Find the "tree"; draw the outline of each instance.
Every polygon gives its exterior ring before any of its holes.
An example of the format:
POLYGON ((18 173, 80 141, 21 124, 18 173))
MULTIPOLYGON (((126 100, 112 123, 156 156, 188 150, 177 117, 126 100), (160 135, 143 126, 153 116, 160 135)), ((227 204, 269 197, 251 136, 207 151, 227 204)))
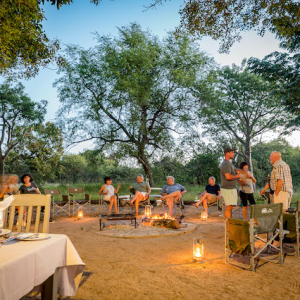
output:
MULTIPOLYGON (((40 4, 46 1, 44 0, 0 0, 0 54, 0 74, 7 76, 16 76, 29 78, 36 75, 40 67, 48 65, 54 58, 58 63, 62 63, 61 59, 55 55, 59 47, 59 41, 49 39, 43 29, 42 23, 45 18, 44 12, 41 8, 40 4)), ((51 4, 56 4, 58 9, 63 5, 72 3, 72 0, 45 0, 51 4)), ((94 0, 93 3, 98 4, 99 0, 94 0)))
POLYGON ((51 122, 46 122, 48 123, 35 126, 26 136, 26 143, 19 144, 12 150, 8 156, 5 167, 5 171, 8 173, 14 173, 20 175, 27 173, 31 173, 36 181, 41 184, 46 181, 50 181, 56 179, 56 169, 63 153, 63 149, 62 145, 63 141, 62 135, 59 129, 51 122))
MULTIPOLYGON (((285 125, 289 117, 280 106, 280 97, 269 95, 273 88, 272 84, 264 80, 259 76, 251 73, 247 70, 233 65, 233 67, 223 67, 219 73, 219 82, 213 86, 206 100, 202 100, 202 107, 199 113, 202 119, 201 122, 208 133, 215 137, 219 136, 223 134, 227 134, 237 140, 242 147, 241 154, 248 163, 252 170, 251 153, 251 145, 255 138, 268 131, 275 130, 285 125)), ((203 94, 201 90, 195 89, 195 96, 203 94)))
POLYGON ((42 124, 46 110, 47 101, 43 100, 39 103, 34 102, 25 94, 23 85, 19 83, 12 87, 11 85, 11 81, 8 80, 0 85, 0 160, 0 173, 3 174, 4 163, 11 151, 18 146, 26 144, 30 138, 32 129, 36 126, 42 124))
POLYGON ((300 54, 290 55, 288 53, 284 53, 274 52, 267 56, 262 60, 255 58, 250 58, 248 62, 249 68, 251 71, 262 76, 266 79, 270 81, 274 84, 274 88, 271 94, 277 94, 281 98, 282 102, 281 104, 285 106, 287 110, 296 115, 294 121, 287 125, 289 127, 294 125, 298 127, 300 123, 300 75, 299 77, 300 69, 300 54))
MULTIPOLYGON (((199 36, 209 36, 216 40, 220 40, 220 52, 228 52, 233 43, 241 40, 240 32, 254 30, 260 35, 263 36, 267 30, 275 34, 281 42, 280 46, 292 52, 299 51, 300 47, 300 21, 299 23, 300 4, 298 0, 239 0, 192 0, 188 1, 184 1, 184 7, 180 10, 181 20, 179 31, 185 30, 194 35, 199 36)), ((151 7, 161 4, 167 0, 154 0, 150 6, 151 7)))
POLYGON ((62 104, 60 119, 63 127, 72 142, 76 143, 86 140, 96 140, 99 147, 103 149, 111 149, 118 157, 134 157, 142 165, 152 184, 152 174, 149 161, 157 149, 165 150, 171 148, 173 140, 171 132, 181 133, 182 126, 186 126, 188 121, 192 120, 193 113, 196 112, 194 99, 188 90, 197 77, 199 81, 205 77, 211 61, 185 36, 175 39, 172 33, 162 42, 136 24, 120 28, 118 37, 104 36, 98 36, 98 45, 94 48, 85 50, 72 46, 67 47, 66 64, 60 67, 61 78, 55 84, 58 88, 60 100, 62 104))

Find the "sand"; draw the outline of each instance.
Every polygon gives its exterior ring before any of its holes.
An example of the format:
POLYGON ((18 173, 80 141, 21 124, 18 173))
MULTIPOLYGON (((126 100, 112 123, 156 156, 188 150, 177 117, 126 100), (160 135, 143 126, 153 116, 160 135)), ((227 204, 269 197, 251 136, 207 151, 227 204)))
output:
POLYGON ((74 218, 58 218, 54 223, 50 224, 50 233, 66 234, 70 238, 86 266, 85 271, 94 272, 78 290, 74 299, 284 299, 300 299, 300 259, 293 257, 286 257, 283 266, 270 263, 260 266, 255 273, 225 264, 224 253, 224 219, 220 217, 213 207, 207 222, 199 221, 199 214, 200 210, 194 207, 186 207, 184 212, 186 216, 185 220, 189 223, 196 225, 196 230, 179 235, 144 238, 131 238, 109 237, 99 233, 99 221, 97 217, 85 217, 82 221, 74 218), (192 263, 192 239, 198 236, 203 236, 205 245, 205 260, 203 264, 192 263))

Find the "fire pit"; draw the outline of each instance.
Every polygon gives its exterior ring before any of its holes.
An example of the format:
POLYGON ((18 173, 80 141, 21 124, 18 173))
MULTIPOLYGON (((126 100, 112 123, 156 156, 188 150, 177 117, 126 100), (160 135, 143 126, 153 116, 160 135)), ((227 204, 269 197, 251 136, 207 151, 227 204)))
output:
POLYGON ((151 217, 146 216, 143 218, 142 219, 143 225, 148 226, 155 226, 165 228, 169 228, 176 229, 180 228, 181 221, 184 217, 182 214, 180 217, 176 218, 170 216, 165 213, 166 214, 158 214, 151 217))

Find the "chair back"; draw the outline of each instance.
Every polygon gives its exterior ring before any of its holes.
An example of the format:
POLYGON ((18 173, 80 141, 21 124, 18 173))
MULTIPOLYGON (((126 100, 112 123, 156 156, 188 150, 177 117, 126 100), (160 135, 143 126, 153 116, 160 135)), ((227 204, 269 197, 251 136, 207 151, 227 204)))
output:
MULTIPOLYGON (((21 232, 24 227, 26 233, 30 232, 31 228, 31 224, 35 216, 34 228, 33 232, 39 232, 41 211, 41 207, 45 207, 44 213, 44 217, 42 229, 42 233, 49 233, 50 204, 51 199, 49 195, 23 194, 21 195, 14 195, 15 198, 9 207, 6 211, 4 219, 4 226, 13 231, 21 232), (17 220, 15 223, 15 215, 16 209, 19 211, 17 220)), ((6 198, 7 196, 3 197, 6 198)))
POLYGON ((68 194, 73 194, 71 195, 80 194, 84 194, 84 188, 82 187, 76 188, 77 187, 73 188, 68 188, 68 194))
POLYGON ((45 194, 50 194, 52 196, 60 196, 61 194, 60 189, 46 189, 44 190, 45 194))
POLYGON ((255 224, 255 228, 258 234, 262 233, 266 233, 273 232, 276 228, 279 219, 282 223, 283 208, 283 204, 281 203, 276 203, 274 204, 265 204, 251 205, 250 212, 250 219, 252 220, 256 220, 258 224, 255 224))

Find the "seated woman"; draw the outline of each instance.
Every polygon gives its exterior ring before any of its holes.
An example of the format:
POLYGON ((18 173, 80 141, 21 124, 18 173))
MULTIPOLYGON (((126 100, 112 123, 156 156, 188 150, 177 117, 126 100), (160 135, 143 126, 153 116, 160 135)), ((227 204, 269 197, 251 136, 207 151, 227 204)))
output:
POLYGON ((118 193, 120 186, 119 182, 116 190, 112 185, 112 178, 107 176, 107 177, 104 178, 104 183, 105 183, 100 189, 98 193, 100 194, 98 195, 104 195, 103 198, 104 201, 108 201, 110 202, 109 207, 108 214, 110 214, 113 206, 114 206, 115 212, 117 214, 118 214, 117 203, 117 196, 114 194, 118 193))
POLYGON ((247 220, 247 214, 248 200, 251 206, 255 204, 255 200, 253 195, 254 191, 254 187, 253 184, 256 183, 256 179, 254 178, 252 173, 248 170, 248 163, 243 161, 240 165, 240 169, 243 171, 236 170, 241 174, 240 180, 239 178, 238 182, 240 186, 240 190, 239 194, 242 201, 243 207, 243 211, 242 209, 244 219, 247 220))
POLYGON ((220 186, 217 184, 215 184, 215 178, 211 176, 208 181, 209 184, 206 187, 204 193, 200 194, 200 201, 197 203, 192 205, 196 207, 198 207, 202 202, 207 215, 208 217, 208 204, 214 203, 215 202, 220 199, 221 195, 221 193, 220 186))
POLYGON ((33 177, 29 174, 27 173, 21 176, 21 181, 23 184, 19 189, 18 194, 41 194, 41 193, 37 185, 33 182, 33 177))

